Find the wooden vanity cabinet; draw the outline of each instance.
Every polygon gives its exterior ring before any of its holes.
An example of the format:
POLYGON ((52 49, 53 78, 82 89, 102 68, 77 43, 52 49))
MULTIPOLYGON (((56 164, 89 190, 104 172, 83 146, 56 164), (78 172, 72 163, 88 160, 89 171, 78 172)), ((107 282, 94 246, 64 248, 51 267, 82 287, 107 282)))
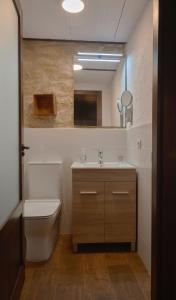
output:
POLYGON ((105 242, 131 242, 133 247, 136 240, 136 182, 131 182, 125 181, 127 182, 111 182, 105 183, 105 242))
POLYGON ((83 243, 103 243, 104 241, 104 182, 74 182, 73 187, 73 234, 74 244, 83 243))
POLYGON ((94 170, 80 169, 72 169, 73 189, 73 205, 72 209, 73 215, 73 230, 72 234, 74 252, 77 250, 77 245, 83 243, 117 243, 130 242, 132 250, 135 250, 136 244, 136 169, 118 169, 112 170, 98 169, 94 170))

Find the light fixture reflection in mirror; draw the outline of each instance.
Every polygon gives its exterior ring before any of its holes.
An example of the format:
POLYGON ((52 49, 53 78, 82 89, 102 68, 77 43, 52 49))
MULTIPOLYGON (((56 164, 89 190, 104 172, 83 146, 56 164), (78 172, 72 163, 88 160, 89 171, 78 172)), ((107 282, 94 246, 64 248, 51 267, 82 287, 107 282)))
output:
POLYGON ((79 64, 74 64, 73 66, 73 70, 76 71, 81 71, 83 68, 83 66, 79 64))
POLYGON ((101 57, 99 56, 108 57, 123 57, 123 53, 111 53, 95 52, 78 52, 78 55, 83 56, 94 56, 98 57, 96 56, 101 57))
POLYGON ((62 6, 64 10, 70 13, 77 13, 81 12, 84 8, 84 6, 85 6, 83 1, 81 0, 65 0, 62 2, 62 6))

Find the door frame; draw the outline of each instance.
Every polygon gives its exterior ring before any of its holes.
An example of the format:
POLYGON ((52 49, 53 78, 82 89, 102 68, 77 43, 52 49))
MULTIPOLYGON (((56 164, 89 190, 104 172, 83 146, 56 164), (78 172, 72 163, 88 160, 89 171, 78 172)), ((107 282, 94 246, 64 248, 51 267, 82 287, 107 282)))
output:
MULTIPOLYGON (((173 177, 176 178, 176 159, 173 152, 176 151, 176 143, 174 140, 174 118, 172 118, 172 110, 176 113, 176 102, 174 102, 174 85, 171 85, 174 76, 173 67, 176 66, 176 58, 173 38, 174 28, 173 29, 174 9, 166 0, 153 0, 154 10, 154 64, 153 87, 153 146, 152 207, 152 300, 161 300, 174 299, 176 293, 176 289, 174 281, 174 270, 176 274, 175 260, 176 238, 173 233, 175 223, 174 222, 176 207, 176 190, 174 186, 174 182, 173 177), (172 61, 168 58, 172 56, 172 61)), ((22 184, 20 184, 20 203, 14 210, 4 226, 0 231, 0 240, 3 240, 7 234, 15 224, 17 219, 20 217, 21 231, 22 240, 21 241, 21 265, 12 294, 11 299, 15 300, 19 298, 20 292, 24 282, 24 229, 22 217, 22 184)), ((22 108, 21 47, 21 12, 17 0, 12 0, 16 8, 19 22, 19 90, 21 91, 19 103, 20 117, 19 127, 20 146, 22 143, 22 116, 21 112, 22 108)), ((20 182, 22 182, 22 163, 21 148, 19 148, 20 166, 20 182)))
POLYGON ((153 93, 153 168, 152 197, 152 300, 159 300, 176 299, 176 286, 175 282, 176 274, 176 236, 175 232, 176 224, 176 132, 175 128, 176 126, 176 112, 175 79, 176 59, 175 26, 175 12, 173 2, 164 0, 153 0, 154 14, 154 56, 153 93))
POLYGON ((0 242, 1 246, 0 253, 5 260, 0 262, 3 264, 1 265, 2 269, 0 275, 0 283, 3 284, 4 290, 6 290, 5 298, 12 300, 18 300, 24 283, 25 275, 25 243, 24 228, 22 212, 23 200, 23 185, 22 181, 23 177, 23 168, 22 151, 21 147, 23 142, 23 130, 22 132, 23 124, 23 112, 22 81, 22 30, 21 17, 22 19, 21 9, 18 0, 11 0, 15 7, 18 19, 18 79, 19 101, 19 198, 19 202, 18 204, 7 218, 5 222, 1 225, 0 230, 0 242), (9 258, 8 253, 12 254, 9 248, 14 247, 13 251, 15 256, 9 258), (4 273, 9 277, 4 278, 4 273), (6 272, 2 273, 4 269, 6 272))

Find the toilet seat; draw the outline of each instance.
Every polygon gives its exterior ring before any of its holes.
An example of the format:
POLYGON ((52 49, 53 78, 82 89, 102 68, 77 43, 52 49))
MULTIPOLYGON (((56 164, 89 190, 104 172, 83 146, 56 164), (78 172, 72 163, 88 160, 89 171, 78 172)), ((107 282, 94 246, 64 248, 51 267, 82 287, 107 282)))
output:
POLYGON ((25 200, 24 202, 23 213, 23 217, 26 219, 38 219, 49 218, 60 211, 61 207, 61 203, 60 199, 37 199, 33 199, 31 200, 25 200))

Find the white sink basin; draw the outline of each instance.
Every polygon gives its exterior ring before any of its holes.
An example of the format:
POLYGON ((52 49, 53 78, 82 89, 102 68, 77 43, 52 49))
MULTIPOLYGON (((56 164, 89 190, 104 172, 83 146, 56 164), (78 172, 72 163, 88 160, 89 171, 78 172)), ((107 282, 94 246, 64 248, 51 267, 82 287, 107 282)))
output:
POLYGON ((85 162, 87 163, 74 162, 71 167, 73 169, 136 169, 135 166, 132 165, 126 162, 105 162, 101 165, 96 162, 85 162))

